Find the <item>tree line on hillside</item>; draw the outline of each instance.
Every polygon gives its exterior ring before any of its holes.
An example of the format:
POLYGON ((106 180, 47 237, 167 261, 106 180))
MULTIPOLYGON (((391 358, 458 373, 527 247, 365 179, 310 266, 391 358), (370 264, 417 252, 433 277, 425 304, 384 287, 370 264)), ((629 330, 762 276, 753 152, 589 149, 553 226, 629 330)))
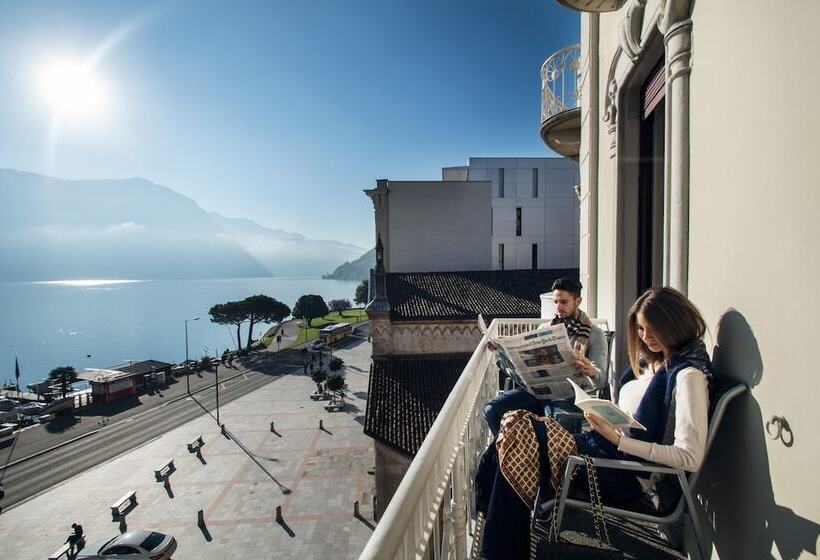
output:
MULTIPOLYGON (((279 323, 289 316, 307 321, 308 326, 312 326, 313 320, 324 316, 333 311, 337 312, 344 317, 344 311, 352 307, 350 300, 346 299, 334 299, 327 302, 320 295, 308 294, 301 296, 294 305, 292 309, 285 304, 269 296, 257 294, 240 301, 231 301, 212 306, 208 313, 213 323, 236 326, 237 348, 242 351, 241 328, 244 323, 249 322, 246 349, 252 344, 253 327, 258 323, 279 323)), ((367 304, 367 281, 365 280, 357 287, 354 299, 357 304, 367 304)))

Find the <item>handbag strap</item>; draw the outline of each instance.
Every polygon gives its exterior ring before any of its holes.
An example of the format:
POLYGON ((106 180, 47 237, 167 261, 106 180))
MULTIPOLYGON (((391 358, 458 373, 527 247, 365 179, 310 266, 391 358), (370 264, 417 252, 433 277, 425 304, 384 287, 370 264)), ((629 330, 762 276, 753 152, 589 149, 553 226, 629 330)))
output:
POLYGON ((602 546, 611 547, 611 545, 607 529, 596 471, 590 457, 585 455, 583 458, 585 462, 587 472, 589 491, 590 489, 590 501, 592 508, 593 520, 597 537, 602 546))
MULTIPOLYGON (((597 539, 601 546, 612 548, 607 530, 596 470, 589 456, 583 455, 586 467, 594 525, 597 539)), ((543 488, 549 486, 550 469, 547 448, 546 428, 543 422, 537 420, 531 416, 530 420, 538 442, 540 462, 539 477, 539 485, 543 488)), ((558 525, 558 509, 564 486, 562 482, 556 489, 550 525, 547 535, 547 542, 554 543, 559 541, 560 529, 558 525)), ((574 466, 568 474, 570 485, 578 471, 574 466)), ((541 492, 536 492, 536 501, 541 492)), ((532 507, 537 510, 538 502, 532 507)))

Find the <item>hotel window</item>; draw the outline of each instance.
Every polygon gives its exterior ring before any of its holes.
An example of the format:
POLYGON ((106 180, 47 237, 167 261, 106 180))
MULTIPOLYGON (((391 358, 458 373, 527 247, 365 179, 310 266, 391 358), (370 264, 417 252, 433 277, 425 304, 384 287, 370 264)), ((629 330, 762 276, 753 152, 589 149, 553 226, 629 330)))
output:
POLYGON ((538 189, 538 170, 537 168, 533 168, 533 172, 532 191, 532 197, 537 199, 539 194, 538 189))
POLYGON ((504 270, 504 245, 503 243, 498 245, 498 270, 504 270))
POLYGON ((537 243, 533 243, 532 246, 532 269, 535 270, 538 268, 538 250, 537 252, 538 247, 537 243))
POLYGON ((499 198, 504 198, 505 194, 505 177, 504 168, 498 168, 498 194, 499 198))
POLYGON ((522 235, 522 210, 520 207, 516 208, 516 236, 519 237, 522 235))

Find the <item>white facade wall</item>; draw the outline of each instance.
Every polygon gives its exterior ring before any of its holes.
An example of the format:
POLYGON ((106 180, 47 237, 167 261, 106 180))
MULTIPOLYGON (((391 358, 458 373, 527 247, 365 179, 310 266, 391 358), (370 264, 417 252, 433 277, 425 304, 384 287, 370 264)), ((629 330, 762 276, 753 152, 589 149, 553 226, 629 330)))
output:
POLYGON ((386 247, 388 272, 421 272, 490 270, 490 186, 487 182, 441 181, 414 182, 410 181, 387 181, 388 201, 386 247))
MULTIPOLYGON (((628 171, 636 154, 627 148, 634 114, 624 108, 642 71, 662 55, 668 68, 686 58, 664 49, 679 48, 668 39, 691 23, 691 48, 683 51, 692 60, 683 73, 667 72, 666 127, 666 220, 674 219, 682 204, 689 211, 682 236, 665 231, 665 259, 685 263, 683 288, 702 311, 708 323, 707 345, 720 371, 749 385, 751 392, 728 413, 699 483, 701 518, 713 558, 816 558, 820 536, 820 486, 815 470, 820 461, 817 428, 820 413, 816 403, 816 359, 812 350, 818 335, 820 264, 815 238, 820 205, 816 168, 820 114, 812 109, 820 87, 820 74, 813 70, 820 55, 816 26, 820 18, 820 2, 796 0, 787 3, 731 0, 689 2, 649 0, 641 13, 640 2, 632 0, 616 13, 582 17, 583 80, 581 170, 582 240, 596 239, 597 253, 582 252, 581 279, 594 275, 596 315, 617 325, 622 342, 630 271, 625 266, 631 244, 622 241, 629 224, 622 207, 630 205, 628 171), (775 417, 785 418, 789 430, 776 440, 767 435, 765 424, 775 417), (687 185, 686 198, 678 197, 673 176, 687 185), (607 93, 613 81, 618 84, 612 112, 607 93), (597 201, 597 218, 589 221, 590 198, 597 201), (603 121, 608 111, 617 118, 611 125, 603 121)), ((676 284, 673 263, 664 264, 665 282, 676 284)), ((623 366, 625 351, 621 344, 615 353, 623 366)))
POLYGON ((577 268, 579 248, 579 203, 574 188, 579 182, 578 163, 559 158, 469 158, 469 181, 487 181, 491 182, 492 218, 491 261, 492 269, 532 269, 532 245, 537 244, 537 269, 560 268, 577 268), (521 233, 517 235, 517 208, 521 208, 521 233), (537 196, 533 196, 534 169, 537 169, 537 196), (499 258, 499 247, 503 244, 504 255, 503 268, 499 258), (499 179, 500 168, 504 173, 502 197, 499 179))

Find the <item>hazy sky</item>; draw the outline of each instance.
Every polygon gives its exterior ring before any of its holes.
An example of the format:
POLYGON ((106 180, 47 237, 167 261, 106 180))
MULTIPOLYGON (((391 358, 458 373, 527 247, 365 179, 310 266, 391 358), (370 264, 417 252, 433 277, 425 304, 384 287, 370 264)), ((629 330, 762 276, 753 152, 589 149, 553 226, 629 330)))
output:
POLYGON ((373 208, 361 189, 373 187, 375 179, 440 179, 440 167, 466 164, 469 156, 551 156, 539 138, 540 66, 548 55, 579 40, 579 17, 550 0, 289 0, 246 2, 0 1, 0 166, 72 179, 144 177, 193 198, 206 210, 250 218, 264 225, 369 247, 373 242, 373 208))

